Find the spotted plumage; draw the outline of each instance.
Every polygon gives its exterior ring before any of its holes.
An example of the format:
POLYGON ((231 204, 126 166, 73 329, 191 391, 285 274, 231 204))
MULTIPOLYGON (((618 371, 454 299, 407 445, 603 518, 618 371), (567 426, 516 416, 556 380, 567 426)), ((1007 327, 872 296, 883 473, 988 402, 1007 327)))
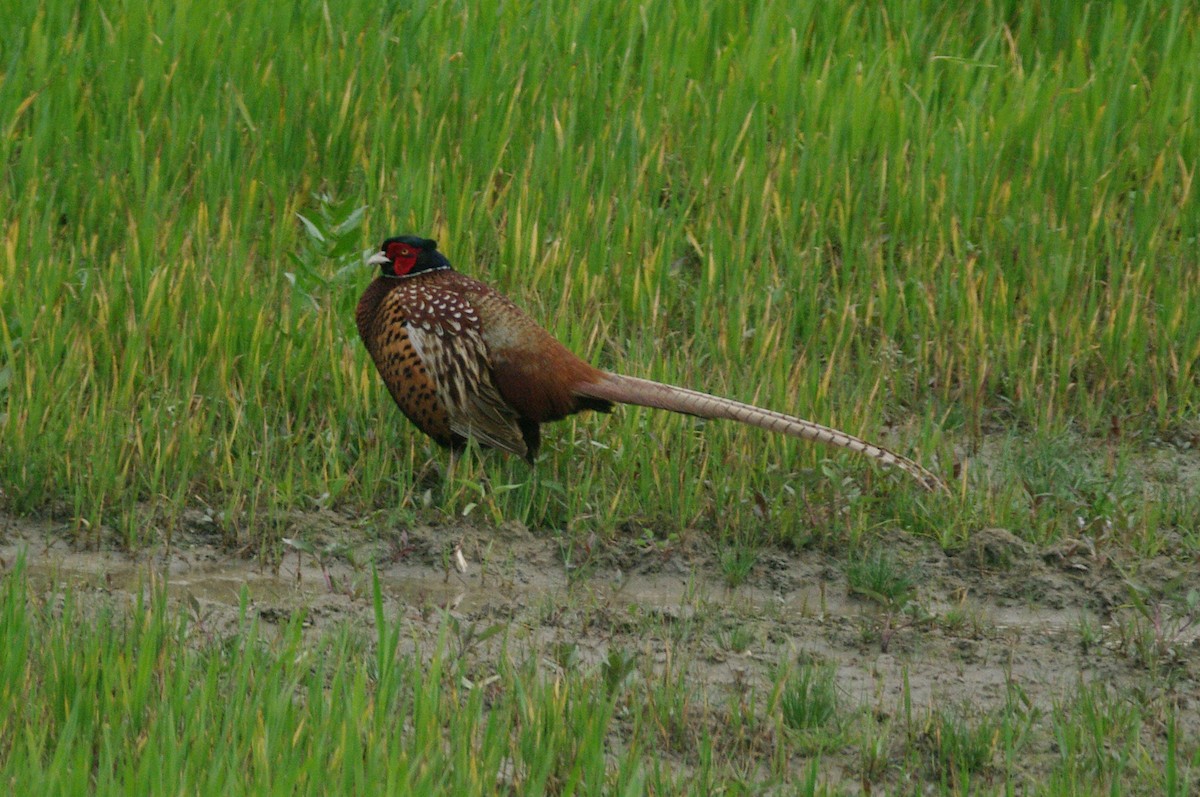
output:
POLYGON ((945 489, 940 479, 910 459, 840 431, 794 417, 696 391, 602 371, 580 360, 510 301, 486 285, 453 270, 433 241, 409 235, 387 239, 368 262, 379 265, 381 272, 362 295, 355 314, 359 333, 395 402, 418 428, 443 446, 458 449, 470 438, 534 461, 540 442, 540 425, 584 410, 611 411, 614 402, 640 405, 711 418, 723 418, 854 451, 907 472, 928 489, 945 489))

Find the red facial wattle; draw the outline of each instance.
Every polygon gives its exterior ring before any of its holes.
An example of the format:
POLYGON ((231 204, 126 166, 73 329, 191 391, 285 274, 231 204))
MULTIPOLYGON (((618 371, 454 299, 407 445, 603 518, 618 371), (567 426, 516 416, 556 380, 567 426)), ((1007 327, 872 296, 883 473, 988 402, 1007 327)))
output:
POLYGON ((392 262, 394 273, 398 276, 403 276, 407 274, 415 267, 418 253, 409 245, 399 242, 394 242, 388 245, 385 253, 392 262))

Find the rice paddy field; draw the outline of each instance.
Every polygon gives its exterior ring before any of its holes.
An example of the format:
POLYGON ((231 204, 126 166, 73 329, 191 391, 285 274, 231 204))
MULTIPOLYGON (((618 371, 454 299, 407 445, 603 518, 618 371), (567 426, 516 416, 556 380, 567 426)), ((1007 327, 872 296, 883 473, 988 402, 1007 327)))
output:
POLYGON ((1197 794, 1200 778, 1200 208, 1193 182, 1200 159, 1200 8, 1188 2, 700 2, 193 2, 19 3, 0 18, 0 786, 13 794, 1197 794), (435 238, 457 268, 502 290, 581 356, 602 368, 729 396, 843 429, 912 456, 947 480, 949 494, 931 494, 850 454, 727 424, 632 408, 548 426, 537 465, 474 448, 455 467, 394 408, 354 330, 353 305, 374 273, 362 258, 400 232, 435 238))

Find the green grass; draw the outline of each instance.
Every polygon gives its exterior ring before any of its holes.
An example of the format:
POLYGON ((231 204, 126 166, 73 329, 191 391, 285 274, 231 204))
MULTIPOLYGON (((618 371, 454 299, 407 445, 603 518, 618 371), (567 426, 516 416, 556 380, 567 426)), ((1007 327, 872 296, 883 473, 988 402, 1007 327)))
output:
MULTIPOLYGON (((470 510, 550 528, 610 531, 632 517, 675 528, 746 526, 768 511, 778 540, 857 536, 885 521, 956 543, 978 525, 1018 526, 1043 506, 993 460, 968 456, 996 426, 1065 435, 1128 457, 1156 442, 1195 441, 1200 394, 1200 219, 1195 200, 1200 19, 1191 3, 982 3, 963 9, 908 1, 843 5, 610 3, 278 4, 252 1, 214 13, 210 5, 131 1, 94 9, 68 3, 20 4, 0 21, 0 486, 9 512, 54 511, 92 541, 105 526, 131 546, 175 527, 185 506, 210 506, 231 542, 269 544, 280 512, 314 505, 421 510, 423 492, 411 475, 438 453, 394 411, 354 334, 350 311, 370 269, 345 266, 388 234, 405 231, 435 236, 458 267, 505 290, 571 347, 601 366, 759 402, 886 441, 955 478, 957 501, 936 503, 852 458, 735 427, 631 410, 556 426, 536 471, 494 454, 466 467, 462 485, 486 474, 490 489, 450 488, 433 503, 451 515, 470 510), (298 216, 344 224, 342 237, 315 248, 298 216)), ((1199 502, 1167 485, 1181 509, 1137 513, 1122 534, 1142 551, 1193 515, 1199 502)), ((1136 508, 1162 504, 1153 483, 1133 499, 1136 508)), ((1039 521, 1036 537, 1059 536, 1065 525, 1039 521)))
POLYGON ((875 602, 888 609, 901 610, 911 601, 915 594, 920 574, 911 572, 902 564, 895 561, 884 549, 863 553, 859 558, 849 561, 846 566, 847 585, 850 592, 875 602))
POLYGON ((5 579, 0 615, 3 722, 0 746, 0 776, 14 794, 140 793, 269 794, 388 793, 482 794, 511 789, 513 793, 639 793, 646 772, 635 744, 610 776, 605 774, 605 742, 616 700, 599 675, 544 676, 533 661, 519 662, 501 654, 487 686, 471 686, 463 659, 443 640, 428 659, 397 653, 401 624, 385 618, 376 594, 377 628, 373 638, 347 629, 316 641, 305 639, 298 615, 272 641, 246 613, 235 633, 218 636, 167 605, 161 584, 133 610, 84 611, 79 597, 67 592, 60 604, 40 604, 19 569, 5 579))
POLYGON ((819 669, 813 666, 804 666, 787 684, 781 698, 781 706, 783 721, 788 727, 802 731, 820 730, 834 721, 837 713, 837 701, 835 673, 827 668, 819 669))
POLYGON ((940 794, 1192 793, 1198 764, 1196 743, 1180 734, 1181 694, 1157 689, 1119 691, 1098 680, 1069 687, 1048 711, 1033 708, 1015 683, 1006 704, 986 711, 962 707, 912 707, 911 695, 863 697, 841 692, 835 666, 780 664, 764 687, 724 688, 696 676, 704 668, 702 648, 675 647, 662 665, 649 654, 661 641, 631 651, 614 644, 605 657, 584 663, 573 645, 540 647, 519 624, 476 628, 447 613, 425 625, 386 609, 377 581, 373 593, 374 620, 309 630, 303 609, 278 626, 260 620, 244 591, 235 622, 226 625, 195 609, 168 601, 164 582, 149 583, 134 604, 90 593, 39 588, 19 560, 0 585, 0 779, 13 794, 151 793, 236 794, 831 794, 858 793, 850 786, 875 784, 878 793, 908 793, 917 778, 940 794))

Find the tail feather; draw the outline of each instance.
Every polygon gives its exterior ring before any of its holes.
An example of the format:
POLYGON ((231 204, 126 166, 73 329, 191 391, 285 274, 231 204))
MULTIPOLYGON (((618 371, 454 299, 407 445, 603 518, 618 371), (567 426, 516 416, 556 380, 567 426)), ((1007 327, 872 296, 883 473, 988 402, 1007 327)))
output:
POLYGON ((930 491, 947 489, 938 477, 911 459, 841 431, 799 418, 736 401, 648 380, 609 373, 601 381, 576 384, 573 392, 580 396, 660 409, 711 419, 726 419, 803 439, 862 453, 884 465, 897 467, 913 477, 930 491))

